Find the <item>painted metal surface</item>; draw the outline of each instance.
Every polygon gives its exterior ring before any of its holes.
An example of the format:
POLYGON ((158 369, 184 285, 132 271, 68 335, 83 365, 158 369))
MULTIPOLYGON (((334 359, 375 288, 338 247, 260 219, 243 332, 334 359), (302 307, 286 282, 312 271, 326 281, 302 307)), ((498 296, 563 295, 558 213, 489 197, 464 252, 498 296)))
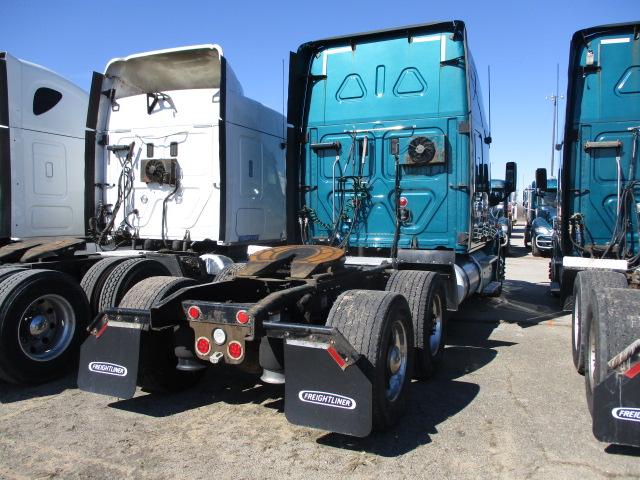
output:
MULTIPOLYGON (((563 254, 577 254, 568 233, 569 219, 576 214, 581 214, 585 228, 584 244, 587 249, 594 245, 601 248, 611 241, 618 214, 618 192, 633 181, 640 179, 638 165, 638 134, 632 128, 640 126, 640 40, 637 35, 640 25, 636 22, 622 25, 596 27, 578 32, 574 36, 571 44, 568 95, 565 133, 564 160, 561 168, 562 222, 561 238, 563 254)), ((634 255, 639 253, 636 214, 631 214, 631 224, 627 234, 627 241, 634 255)), ((640 188, 635 187, 635 196, 640 192, 640 188)))
POLYGON ((84 235, 84 183, 78 180, 84 174, 84 120, 86 115, 88 96, 82 89, 55 73, 43 67, 17 58, 5 52, 0 52, 0 77, 0 153, 2 170, 0 184, 0 238, 12 237, 21 238, 84 235))
POLYGON ((342 246, 384 248, 392 247, 396 225, 396 202, 401 201, 404 216, 400 229, 398 248, 445 248, 463 252, 483 246, 487 240, 471 234, 474 227, 481 229, 487 221, 489 180, 487 136, 477 75, 466 42, 466 33, 463 22, 445 23, 311 42, 301 46, 293 63, 299 73, 304 72, 303 88, 290 90, 289 121, 304 140, 298 144, 297 160, 300 170, 300 205, 305 212, 303 239, 310 241, 331 241, 342 246), (398 194, 396 190, 396 160, 400 177, 398 194))
POLYGON ((108 186, 98 193, 97 203, 114 205, 118 198, 118 189, 109 186, 118 185, 127 151, 109 150, 107 144, 121 146, 134 145, 131 164, 131 194, 118 213, 116 223, 142 238, 176 240, 190 239, 194 241, 211 240, 223 243, 278 241, 284 237, 285 182, 282 115, 244 96, 240 84, 218 45, 200 45, 137 54, 108 63, 100 88, 102 92, 96 126, 96 181, 108 186), (150 161, 175 161, 178 166, 178 182, 147 182, 142 168, 150 161), (155 103, 149 94, 159 98, 155 103))

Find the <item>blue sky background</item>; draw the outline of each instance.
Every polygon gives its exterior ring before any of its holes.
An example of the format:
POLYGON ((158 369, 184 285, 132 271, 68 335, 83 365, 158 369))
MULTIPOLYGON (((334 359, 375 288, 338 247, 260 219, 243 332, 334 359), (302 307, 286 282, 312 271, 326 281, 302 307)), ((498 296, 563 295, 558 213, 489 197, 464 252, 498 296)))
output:
MULTIPOLYGON (((392 1, 323 0, 318 2, 292 1, 221 1, 111 0, 104 2, 69 0, 2 0, 0 19, 0 48, 18 57, 48 67, 88 90, 92 70, 102 71, 110 59, 144 51, 203 43, 220 43, 248 96, 280 111, 283 100, 282 61, 288 59, 288 52, 306 41, 337 35, 441 20, 460 19, 466 21, 470 46, 483 82, 484 100, 488 102, 486 66, 491 64, 492 138, 491 156, 494 176, 502 178, 506 161, 517 161, 519 168, 519 189, 533 179, 535 168, 542 166, 549 168, 551 152, 552 104, 544 98, 554 93, 556 80, 556 64, 560 63, 560 92, 565 91, 569 40, 576 30, 602 24, 640 20, 640 0, 544 0, 530 1, 518 0, 392 1)), ((560 121, 563 126, 565 101, 560 102, 560 121)))

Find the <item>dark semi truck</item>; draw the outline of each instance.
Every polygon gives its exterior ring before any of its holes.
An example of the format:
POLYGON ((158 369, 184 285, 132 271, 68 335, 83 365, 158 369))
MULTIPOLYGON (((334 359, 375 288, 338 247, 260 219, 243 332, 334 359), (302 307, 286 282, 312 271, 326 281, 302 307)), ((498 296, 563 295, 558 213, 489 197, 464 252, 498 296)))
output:
MULTIPOLYGON (((285 414, 292 423, 358 436, 393 426, 404 411, 411 377, 428 378, 443 360, 448 310, 455 310, 470 294, 500 295, 504 271, 498 230, 489 217, 489 134, 483 114, 478 79, 462 21, 452 21, 332 38, 303 44, 290 58, 287 175, 287 245, 255 251, 247 263, 230 265, 209 284, 187 279, 177 288, 177 280, 154 276, 130 288, 117 308, 103 309, 90 327, 91 334, 82 347, 78 381, 82 390, 128 398, 134 395, 137 385, 151 390, 184 388, 197 382, 205 368, 225 364, 260 373, 263 382, 285 384, 285 414)), ((515 164, 509 163, 505 173, 505 196, 515 190, 515 164)))

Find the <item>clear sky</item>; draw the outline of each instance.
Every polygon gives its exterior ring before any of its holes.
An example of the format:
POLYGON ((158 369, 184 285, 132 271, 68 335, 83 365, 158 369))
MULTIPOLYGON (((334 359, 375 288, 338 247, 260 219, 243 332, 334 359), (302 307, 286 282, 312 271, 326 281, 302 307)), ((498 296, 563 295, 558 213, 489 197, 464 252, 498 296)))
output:
MULTIPOLYGON (((2 0, 0 14, 0 48, 20 58, 46 66, 88 90, 92 71, 102 71, 110 59, 144 51, 203 43, 220 43, 248 96, 280 111, 283 100, 282 61, 287 66, 288 52, 306 41, 342 34, 443 20, 460 19, 467 24, 470 47, 483 82, 484 100, 488 101, 486 66, 491 64, 492 138, 491 158, 494 178, 502 178, 506 161, 517 161, 519 168, 519 188, 533 179, 535 168, 551 164, 552 104, 544 98, 554 93, 556 81, 556 64, 560 63, 560 92, 565 91, 569 40, 576 30, 596 25, 640 20, 640 0, 506 0, 390 1, 372 0, 268 1, 112 0, 100 2, 85 0, 2 0)), ((560 102, 560 120, 563 125, 565 101, 560 102)))

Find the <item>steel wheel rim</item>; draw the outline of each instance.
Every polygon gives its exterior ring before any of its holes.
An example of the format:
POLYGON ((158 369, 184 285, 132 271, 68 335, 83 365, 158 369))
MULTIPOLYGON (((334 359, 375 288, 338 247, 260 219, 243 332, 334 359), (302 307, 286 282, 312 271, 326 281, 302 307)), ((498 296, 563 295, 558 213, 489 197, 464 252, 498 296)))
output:
POLYGON ((387 353, 386 364, 387 379, 386 386, 386 398, 390 401, 395 401, 399 396, 405 382, 408 360, 407 333, 402 321, 396 320, 392 325, 387 353))
POLYGON ((595 344, 595 336, 592 331, 589 336, 588 363, 588 371, 587 373, 589 377, 589 387, 592 393, 594 389, 595 377, 596 351, 595 344))
POLYGON ((76 325, 76 320, 73 308, 69 301, 59 295, 47 294, 34 299, 24 311, 20 318, 18 329, 18 342, 23 353, 30 359, 37 362, 47 362, 59 357, 69 346, 74 336, 76 325))
POLYGON ((435 295, 434 298, 432 310, 432 318, 431 333, 429 339, 430 351, 432 357, 438 354, 442 340, 442 332, 443 316, 441 299, 439 295, 435 295))

